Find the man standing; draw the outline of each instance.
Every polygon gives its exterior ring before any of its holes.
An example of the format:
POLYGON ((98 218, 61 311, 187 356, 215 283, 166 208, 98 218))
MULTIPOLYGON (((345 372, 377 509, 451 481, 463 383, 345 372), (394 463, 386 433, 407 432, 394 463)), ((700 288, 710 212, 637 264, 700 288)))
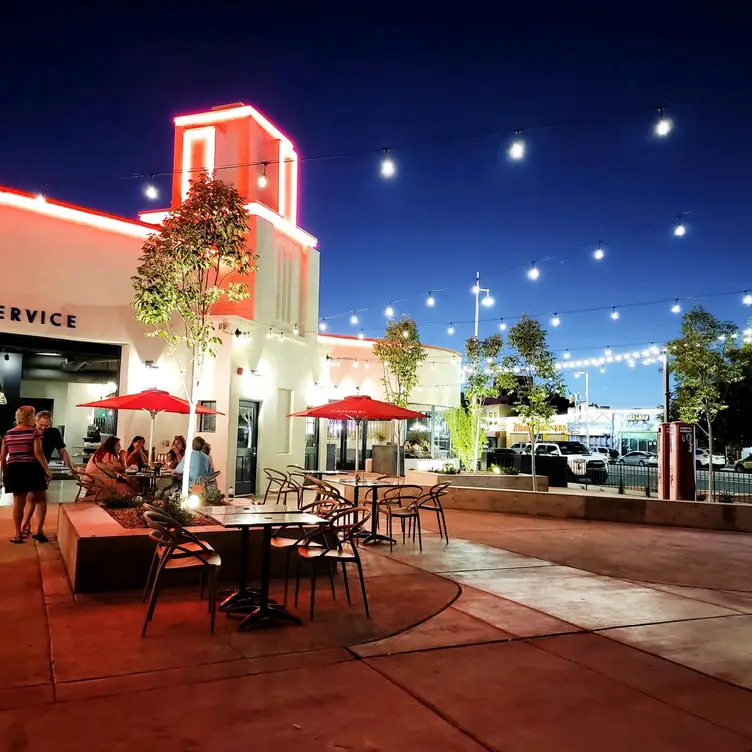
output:
POLYGON ((49 462, 54 451, 57 450, 60 457, 71 472, 75 475, 71 460, 62 436, 60 432, 57 428, 52 427, 51 420, 51 415, 49 411, 41 411, 36 414, 36 428, 42 433, 42 447, 46 460, 49 462))

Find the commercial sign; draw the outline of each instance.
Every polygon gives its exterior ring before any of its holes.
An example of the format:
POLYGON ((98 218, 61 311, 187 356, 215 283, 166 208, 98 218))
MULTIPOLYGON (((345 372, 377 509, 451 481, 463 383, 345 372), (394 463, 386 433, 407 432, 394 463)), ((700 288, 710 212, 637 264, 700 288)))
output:
MULTIPOLYGON (((567 433, 567 426, 562 424, 560 425, 553 425, 545 429, 545 433, 567 433)), ((528 433, 528 427, 522 424, 514 423, 512 430, 513 433, 528 433)))
POLYGON ((646 413, 631 413, 626 415, 626 422, 646 422, 651 420, 651 416, 646 413))
POLYGON ((23 323, 44 325, 48 323, 54 327, 60 327, 70 329, 76 329, 76 315, 64 314, 60 312, 48 312, 44 310, 36 309, 23 308, 12 306, 0 305, 0 321, 8 321, 14 323, 23 323))

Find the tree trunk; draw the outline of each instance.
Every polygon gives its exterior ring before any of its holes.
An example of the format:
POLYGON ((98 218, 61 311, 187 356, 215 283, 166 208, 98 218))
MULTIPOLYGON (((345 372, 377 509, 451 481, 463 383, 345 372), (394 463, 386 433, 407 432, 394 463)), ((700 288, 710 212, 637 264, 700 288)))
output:
POLYGON ((189 390, 187 397, 189 404, 189 409, 188 428, 186 434, 186 449, 184 457, 183 466, 184 470, 182 479, 181 494, 183 505, 187 502, 190 490, 189 486, 192 446, 195 435, 196 413, 196 397, 198 382, 196 360, 195 352, 191 360, 189 390))
POLYGON ((708 419, 708 445, 709 449, 708 484, 708 502, 714 502, 714 488, 713 465, 713 445, 712 422, 708 419))
POLYGON ((535 434, 531 431, 529 432, 531 447, 531 461, 532 483, 532 490, 537 492, 535 456, 536 458, 535 451, 536 446, 535 438, 535 434))
POLYGON ((479 448, 478 446, 479 442, 480 420, 480 408, 477 401, 477 398, 473 398, 472 413, 474 422, 473 435, 473 463, 472 472, 474 473, 478 471, 479 448))

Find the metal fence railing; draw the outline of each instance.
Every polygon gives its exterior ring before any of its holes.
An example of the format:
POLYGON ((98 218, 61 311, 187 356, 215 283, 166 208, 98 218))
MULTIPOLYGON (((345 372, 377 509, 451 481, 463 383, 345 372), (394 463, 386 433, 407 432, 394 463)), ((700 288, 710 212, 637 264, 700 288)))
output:
MULTIPOLYGON (((709 498, 709 481, 710 471, 697 469, 696 474, 697 501, 711 501, 725 503, 752 503, 752 473, 742 473, 727 469, 713 469, 713 499, 709 498)), ((583 485, 613 488, 622 493, 638 491, 643 492, 646 497, 657 497, 658 489, 658 469, 654 467, 616 464, 608 464, 608 477, 606 481, 595 484, 583 481, 583 485)))

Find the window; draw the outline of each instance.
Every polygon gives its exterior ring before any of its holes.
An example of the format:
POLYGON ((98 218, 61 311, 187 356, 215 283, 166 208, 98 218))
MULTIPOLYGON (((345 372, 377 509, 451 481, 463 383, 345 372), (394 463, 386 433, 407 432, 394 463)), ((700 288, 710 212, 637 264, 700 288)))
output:
MULTIPOLYGON (((212 433, 216 432, 216 415, 198 415, 198 433, 212 433)), ((199 400, 198 405, 209 409, 216 410, 217 405, 216 401, 211 401, 199 400)))
POLYGON ((291 431, 290 429, 291 419, 286 416, 293 412, 293 391, 286 389, 278 389, 277 410, 276 454, 290 454, 291 450, 290 442, 291 440, 291 431))

